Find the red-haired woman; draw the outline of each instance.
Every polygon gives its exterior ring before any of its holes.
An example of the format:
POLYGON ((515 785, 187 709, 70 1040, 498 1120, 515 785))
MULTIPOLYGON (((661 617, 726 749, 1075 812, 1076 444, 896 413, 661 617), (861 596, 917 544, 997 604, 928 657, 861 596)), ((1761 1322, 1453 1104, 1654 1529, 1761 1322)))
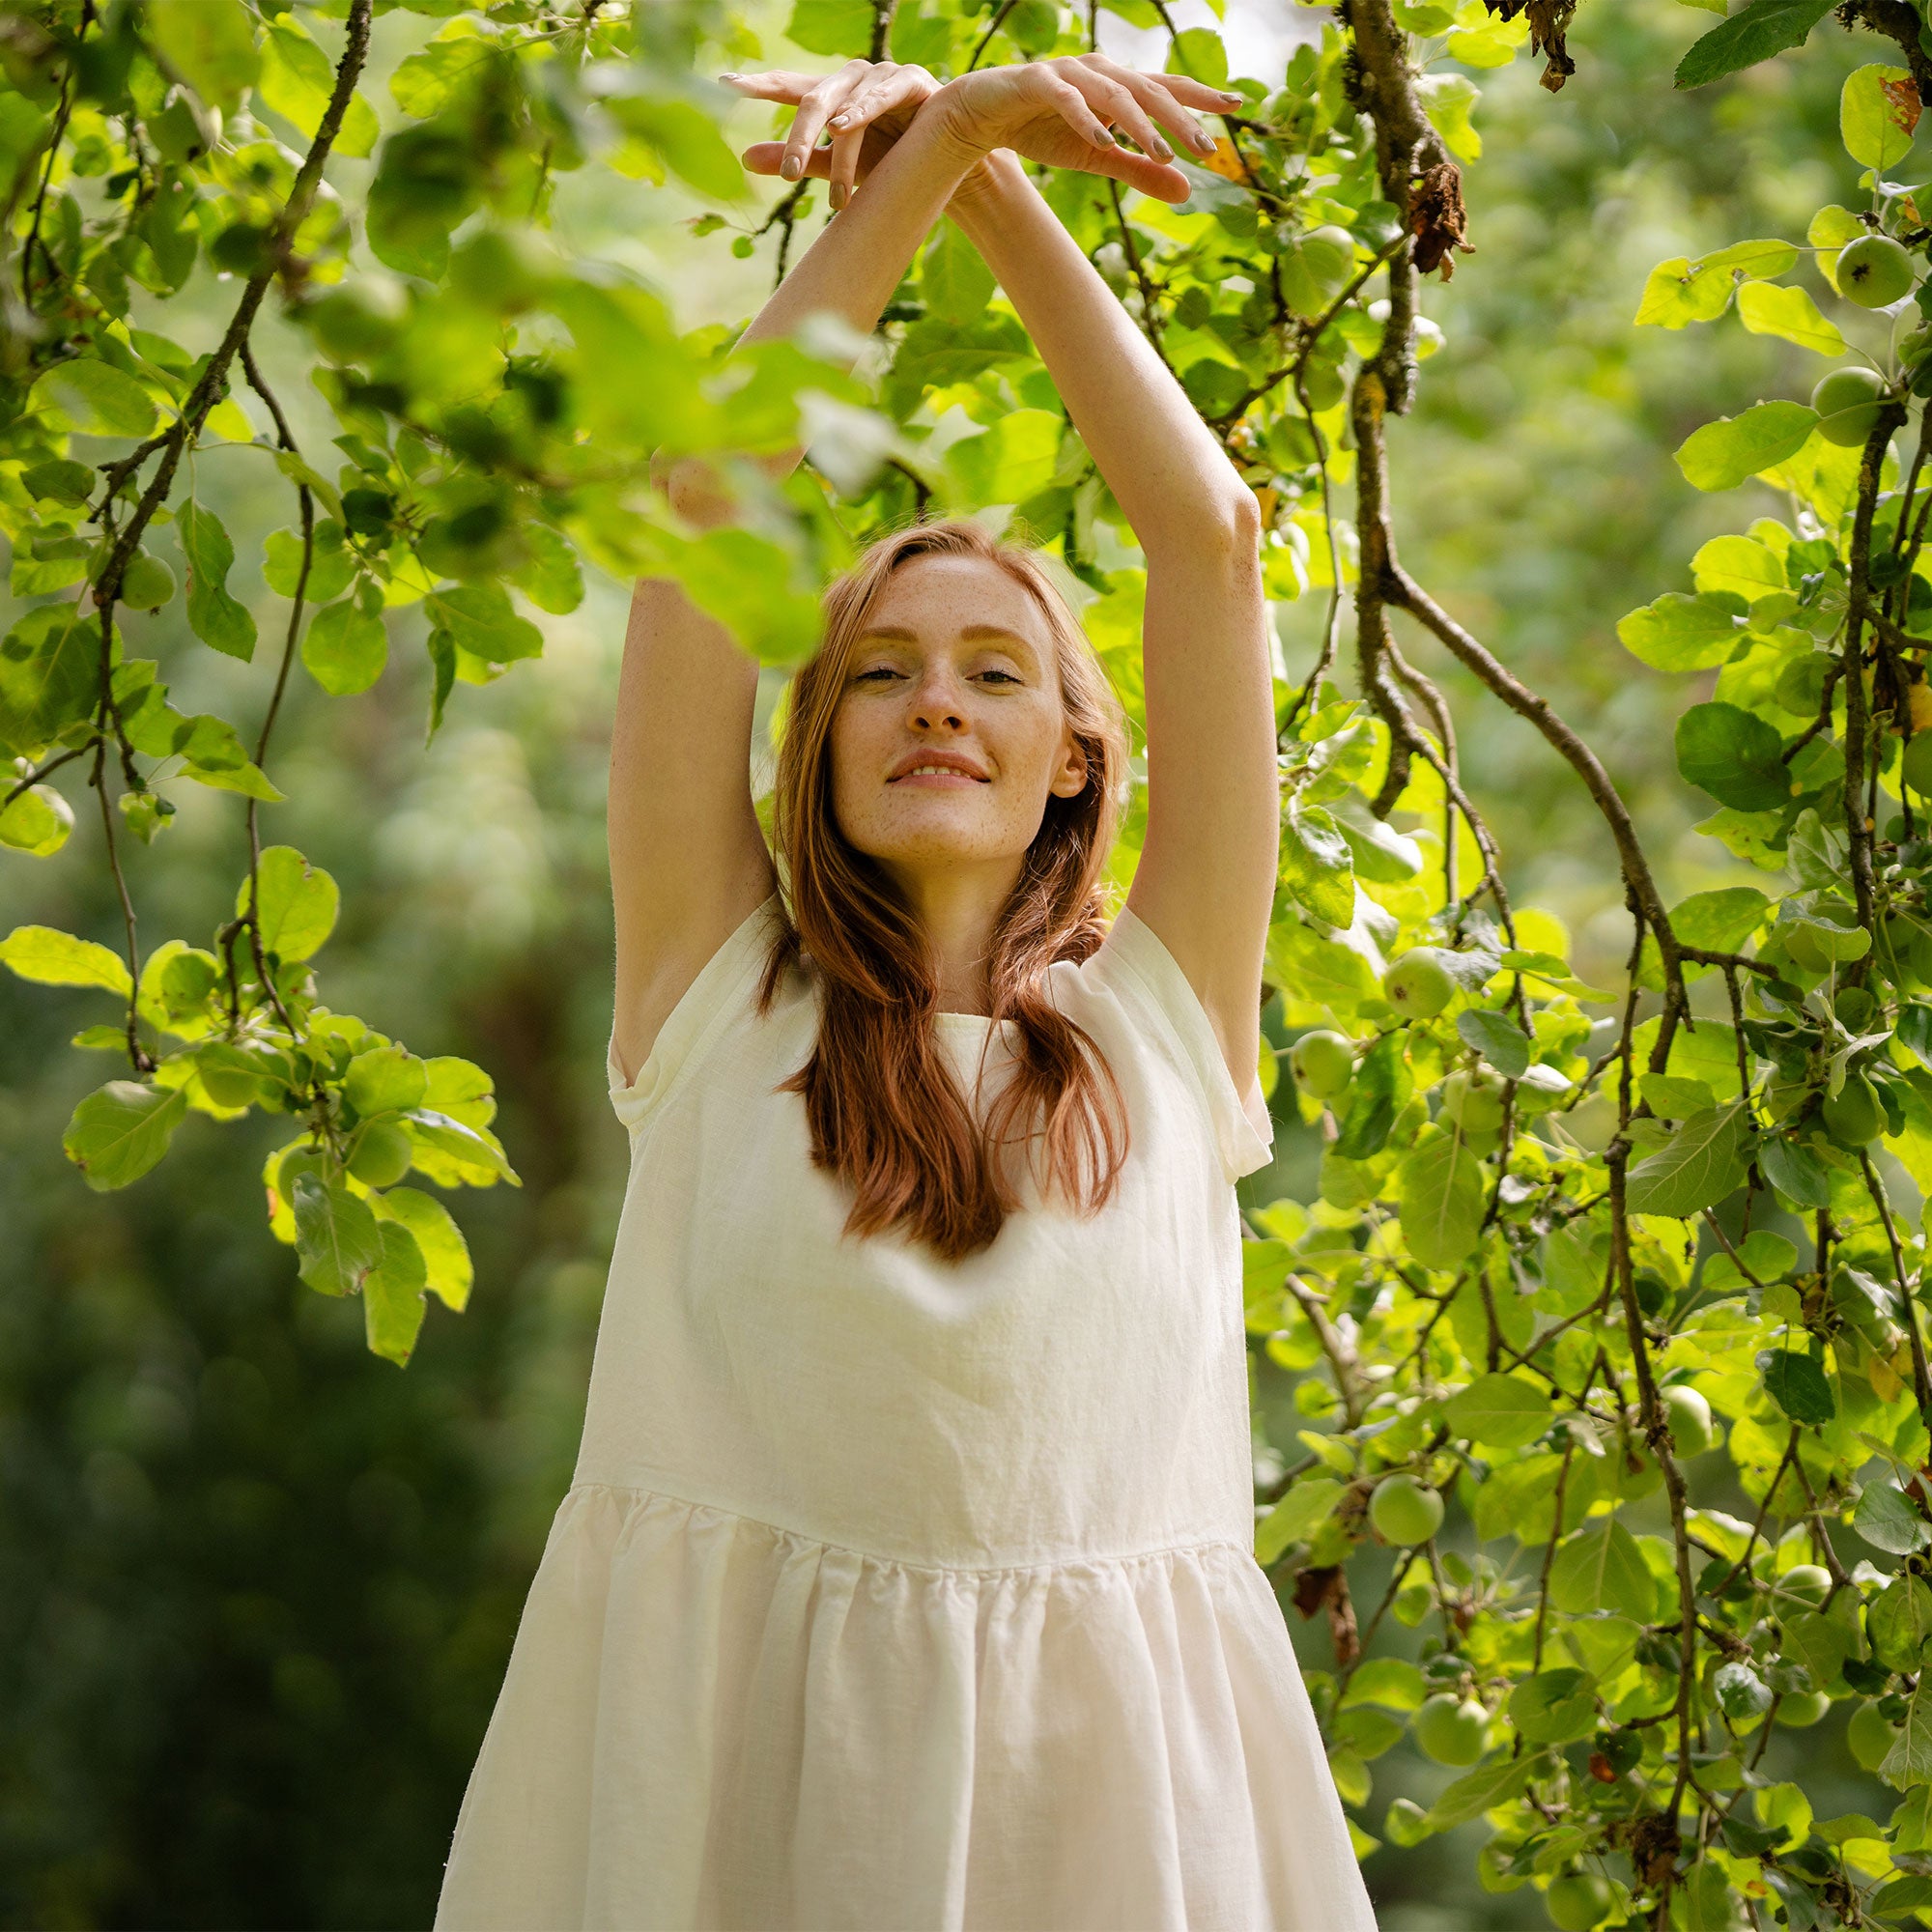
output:
MULTIPOLYGON (((1086 57, 973 72, 941 87, 922 70, 853 61, 834 76, 762 75, 744 91, 800 104, 788 140, 751 151, 761 172, 830 174, 840 210, 750 327, 748 340, 783 334, 819 310, 868 333, 941 212, 958 221, 1009 295, 1148 558, 1144 655, 1150 770, 1146 838, 1123 908, 1109 922, 1098 883, 1130 788, 1122 716, 1091 644, 1041 565, 965 521, 918 526, 884 538, 826 595, 823 643, 791 686, 776 779, 774 868, 747 783, 756 666, 668 581, 638 585, 619 696, 609 809, 617 947, 611 1092, 633 1147, 575 1478, 555 1519, 455 1833, 437 1926, 1127 1932, 1361 1932, 1375 1923, 1280 1610, 1255 1558, 1236 1179, 1268 1160, 1273 1130, 1256 1080, 1262 963, 1277 861, 1277 776, 1255 503, 1171 375, 1033 186, 1018 156, 1097 172, 1174 202, 1188 191, 1164 134, 1208 153, 1193 108, 1228 104, 1214 89, 1086 57)), ((703 470, 686 465, 669 482, 693 524, 731 514, 703 470)))

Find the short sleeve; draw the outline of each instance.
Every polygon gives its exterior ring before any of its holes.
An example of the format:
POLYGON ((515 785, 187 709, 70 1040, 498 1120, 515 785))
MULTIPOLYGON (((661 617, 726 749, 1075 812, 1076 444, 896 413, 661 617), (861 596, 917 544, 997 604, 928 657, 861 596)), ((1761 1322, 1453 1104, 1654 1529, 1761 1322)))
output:
POLYGON ((1267 1164, 1273 1157, 1274 1123, 1260 1091, 1259 1069, 1250 1075, 1244 1092, 1237 1092, 1209 1017, 1182 969, 1156 933, 1128 907, 1122 906, 1101 950, 1139 985, 1143 1003, 1165 1024, 1170 1042, 1196 1079, 1229 1183, 1267 1164))
POLYGON ((615 1054, 614 1024, 606 1056, 611 1106, 634 1137, 679 1083, 685 1070, 698 1062, 718 1035, 738 1016, 764 963, 770 933, 766 921, 779 903, 776 890, 741 923, 707 960, 664 1021, 636 1078, 627 1083, 615 1054))

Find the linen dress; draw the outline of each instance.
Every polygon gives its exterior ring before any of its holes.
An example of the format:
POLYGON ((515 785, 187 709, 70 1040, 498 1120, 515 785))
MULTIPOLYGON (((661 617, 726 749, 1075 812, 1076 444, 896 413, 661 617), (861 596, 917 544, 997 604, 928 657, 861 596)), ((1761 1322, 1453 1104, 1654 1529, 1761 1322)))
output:
MULTIPOLYGON (((802 1095, 771 1090, 810 1056, 817 1007, 810 969, 794 963, 768 1016, 754 1013, 776 893, 731 933, 674 1008, 631 1083, 611 1056, 611 1101, 631 1134, 631 1170, 597 1339, 580 1455, 529 1592, 503 1684, 460 1809, 435 1923, 439 1932, 756 1928, 758 1932, 1373 1932, 1375 1922, 1280 1608, 1256 1560, 1236 1179, 1268 1160, 1273 1130, 1256 1083, 1237 1095, 1204 1009, 1154 930, 1123 908, 1094 955, 1049 968, 1050 996, 1094 1036, 1126 1096, 1131 1147, 1114 1202, 1091 1219, 1041 1202, 1032 1178, 992 1245, 954 1264, 898 1236, 841 1237, 850 1193, 811 1164, 802 1095)), ((936 1023, 968 1097, 984 1055, 979 1117, 1006 1061, 1006 1021, 941 1012, 936 1023)))

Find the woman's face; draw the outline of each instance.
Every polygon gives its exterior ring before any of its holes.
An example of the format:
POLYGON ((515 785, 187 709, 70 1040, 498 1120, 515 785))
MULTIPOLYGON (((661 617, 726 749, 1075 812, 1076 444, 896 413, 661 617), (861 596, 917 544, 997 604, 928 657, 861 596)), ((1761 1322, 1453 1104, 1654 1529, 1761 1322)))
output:
POLYGON ((1086 783, 1086 769, 1065 715, 1051 633, 1031 594, 1002 568, 978 557, 921 556, 892 575, 852 652, 831 735, 836 820, 847 840, 904 881, 969 862, 1020 861, 1038 832, 1049 795, 1075 796, 1086 783), (967 772, 906 773, 937 755, 964 762, 967 772))

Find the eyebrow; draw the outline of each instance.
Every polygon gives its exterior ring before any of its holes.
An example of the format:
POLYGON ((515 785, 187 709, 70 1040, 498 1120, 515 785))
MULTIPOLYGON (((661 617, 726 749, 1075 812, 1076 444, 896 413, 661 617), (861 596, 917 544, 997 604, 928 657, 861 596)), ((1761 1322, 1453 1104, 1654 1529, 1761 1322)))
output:
MULTIPOLYGON (((1017 645, 1021 656, 1028 662, 1037 664, 1037 654, 1031 642, 1019 634, 1002 626, 983 623, 963 625, 957 635, 964 642, 1000 641, 1017 645)), ((873 625, 867 628, 858 641, 894 641, 916 644, 919 640, 918 635, 907 627, 891 625, 873 625)))

